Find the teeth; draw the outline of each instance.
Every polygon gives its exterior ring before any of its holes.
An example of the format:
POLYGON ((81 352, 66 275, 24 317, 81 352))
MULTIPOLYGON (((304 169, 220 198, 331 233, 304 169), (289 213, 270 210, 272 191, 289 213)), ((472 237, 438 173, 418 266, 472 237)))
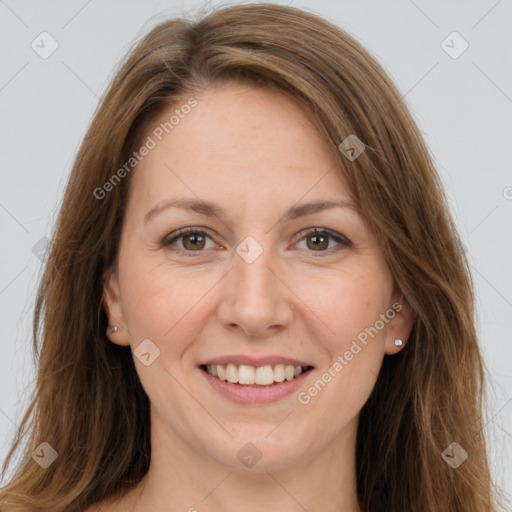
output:
POLYGON ((227 381, 231 383, 237 383, 243 385, 263 385, 261 386, 271 385, 275 382, 279 383, 285 380, 291 380, 296 377, 300 376, 304 369, 300 366, 278 364, 273 367, 269 365, 259 367, 255 367, 247 365, 236 365, 231 363, 226 365, 207 365, 206 369, 209 374, 218 378, 223 381, 227 381))
POLYGON ((226 370, 226 378, 228 382, 233 383, 237 383, 238 381, 238 372, 236 366, 232 364, 228 364, 226 370))
POLYGON ((275 382, 283 382, 285 379, 285 368, 283 364, 279 364, 274 367, 274 378, 275 382))
MULTIPOLYGON (((243 384, 250 385, 255 383, 255 371, 254 367, 245 365, 240 365, 238 371, 238 383, 243 384)), ((261 382, 256 382, 259 384, 261 382)))
POLYGON ((273 384, 274 380, 274 373, 273 368, 269 365, 267 365, 262 367, 258 367, 256 371, 255 383, 259 385, 268 385, 273 384))

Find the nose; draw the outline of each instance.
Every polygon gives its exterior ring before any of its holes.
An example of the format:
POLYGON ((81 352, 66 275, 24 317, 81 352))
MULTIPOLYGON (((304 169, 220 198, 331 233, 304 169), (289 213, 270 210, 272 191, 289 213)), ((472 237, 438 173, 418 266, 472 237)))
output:
POLYGON ((293 319, 293 293, 279 274, 275 264, 272 264, 271 258, 266 251, 250 264, 236 254, 234 256, 234 266, 223 281, 222 299, 218 309, 218 318, 224 327, 230 330, 239 329, 248 337, 255 338, 267 338, 288 327, 293 319))

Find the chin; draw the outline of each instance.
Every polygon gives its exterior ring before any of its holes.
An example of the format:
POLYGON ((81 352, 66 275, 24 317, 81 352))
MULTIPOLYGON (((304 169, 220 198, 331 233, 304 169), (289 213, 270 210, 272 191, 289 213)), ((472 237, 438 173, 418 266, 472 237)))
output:
POLYGON ((218 445, 218 449, 210 447, 211 456, 222 464, 236 471, 245 470, 250 470, 254 472, 269 471, 284 468, 297 463, 297 459, 304 455, 305 442, 293 438, 285 432, 279 434, 269 433, 273 431, 269 428, 264 435, 258 434, 251 435, 251 429, 249 428, 228 442, 218 445))

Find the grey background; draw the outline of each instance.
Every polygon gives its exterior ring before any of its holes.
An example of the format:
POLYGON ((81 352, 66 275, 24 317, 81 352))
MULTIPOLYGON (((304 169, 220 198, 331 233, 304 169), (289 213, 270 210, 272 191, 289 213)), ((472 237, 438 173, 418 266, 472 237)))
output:
MULTIPOLYGON (((512 207, 511 136, 512 104, 512 1, 425 1, 292 1, 293 5, 321 14, 357 38, 383 65, 402 92, 427 141, 445 185, 470 260, 477 290, 478 330, 491 383, 487 424, 494 475, 507 492, 512 492, 512 349, 509 320, 512 316, 511 229, 512 207), (440 43, 455 30, 469 43, 469 48, 455 60, 444 51, 440 43)), ((36 286, 43 262, 32 250, 42 238, 50 235, 64 186, 78 147, 100 97, 113 74, 113 69, 136 37, 167 16, 186 15, 193 18, 202 4, 172 1, 149 2, 82 0, 45 2, 0 0, 0 41, 3 48, 0 81, 0 125, 2 145, 0 156, 0 224, 1 228, 0 277, 0 458, 3 462, 16 424, 21 418, 34 377, 30 333, 36 286), (50 33, 60 46, 45 60, 30 47, 42 31, 50 33)))

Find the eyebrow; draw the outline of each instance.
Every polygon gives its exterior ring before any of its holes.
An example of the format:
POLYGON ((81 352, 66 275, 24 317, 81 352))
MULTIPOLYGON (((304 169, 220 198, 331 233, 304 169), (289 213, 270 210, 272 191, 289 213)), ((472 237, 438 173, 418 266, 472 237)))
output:
MULTIPOLYGON (((222 220, 226 219, 227 215, 225 210, 220 206, 210 202, 189 198, 179 198, 181 199, 164 200, 156 205, 147 212, 144 218, 145 223, 160 213, 171 208, 178 208, 193 211, 202 215, 210 217, 215 216, 222 220)), ((307 203, 291 207, 283 216, 290 221, 304 216, 311 215, 326 210, 334 208, 349 208, 357 212, 357 209, 354 203, 340 200, 335 201, 331 200, 321 200, 307 203)))

